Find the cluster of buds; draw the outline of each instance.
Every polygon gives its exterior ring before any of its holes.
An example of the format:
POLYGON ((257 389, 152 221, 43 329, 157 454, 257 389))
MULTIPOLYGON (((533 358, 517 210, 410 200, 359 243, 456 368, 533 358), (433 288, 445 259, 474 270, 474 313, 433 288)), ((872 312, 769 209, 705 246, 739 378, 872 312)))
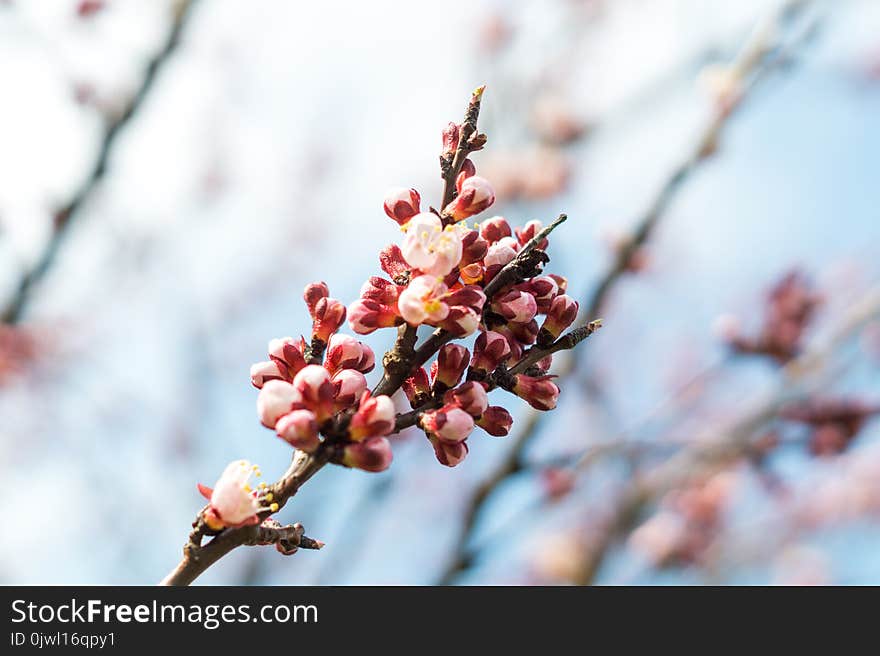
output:
POLYGON ((809 431, 809 447, 811 454, 819 456, 829 456, 843 453, 860 432, 869 419, 880 412, 880 405, 868 403, 860 399, 838 398, 818 398, 786 406, 780 413, 781 419, 806 426, 809 431))
POLYGON ((799 354, 804 336, 817 307, 821 302, 821 298, 801 273, 794 271, 784 276, 770 291, 767 298, 765 314, 761 330, 755 338, 741 335, 737 319, 725 317, 719 329, 721 336, 737 353, 765 355, 782 364, 788 362, 799 354))
POLYGON ((260 421, 293 447, 309 453, 315 452, 322 444, 321 433, 335 428, 334 421, 341 412, 350 415, 345 439, 341 443, 340 463, 374 472, 386 469, 391 463, 391 448, 385 436, 393 431, 395 423, 395 409, 389 396, 370 396, 365 375, 375 368, 375 356, 370 347, 349 335, 337 333, 346 315, 345 307, 330 297, 325 283, 312 283, 305 288, 304 298, 313 321, 312 342, 308 346, 304 338, 294 339, 289 337, 272 340, 269 344, 269 360, 255 364, 251 369, 251 383, 260 390, 257 401, 257 408, 260 421))

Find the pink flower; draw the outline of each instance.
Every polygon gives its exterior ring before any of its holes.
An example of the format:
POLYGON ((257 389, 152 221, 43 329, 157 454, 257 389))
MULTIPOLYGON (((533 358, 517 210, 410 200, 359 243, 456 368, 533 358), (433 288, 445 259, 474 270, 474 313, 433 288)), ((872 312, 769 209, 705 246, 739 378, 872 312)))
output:
POLYGON ((285 380, 287 377, 286 372, 282 372, 276 362, 272 361, 266 361, 253 364, 250 369, 251 383, 258 389, 263 387, 265 383, 271 380, 285 380))
POLYGON ((357 411, 352 417, 349 427, 349 436, 352 441, 359 442, 367 438, 388 435, 395 429, 395 409, 390 397, 383 395, 373 397, 368 391, 363 394, 357 411))
POLYGON ((505 218, 500 216, 496 216, 485 220, 480 223, 480 234, 483 239, 487 241, 490 245, 495 243, 506 237, 511 237, 513 233, 509 224, 505 218))
POLYGON ((576 320, 579 308, 578 303, 568 295, 562 294, 553 299, 539 334, 539 346, 547 346, 554 341, 576 320))
POLYGON ((554 376, 547 376, 533 377, 518 373, 514 378, 515 382, 512 391, 518 396, 529 403, 533 408, 543 411, 555 409, 560 391, 557 385, 551 381, 554 376))
POLYGON ((325 297, 318 300, 314 307, 312 336, 326 343, 332 334, 339 330, 345 320, 346 314, 346 307, 339 301, 333 298, 325 297))
POLYGON ((255 491, 250 488, 249 480, 253 473, 259 474, 259 468, 244 459, 229 464, 215 484, 213 489, 199 484, 198 488, 201 494, 209 500, 209 509, 204 513, 204 518, 209 527, 216 530, 226 527, 234 527, 259 524, 259 513, 267 511, 274 512, 279 508, 276 502, 267 507, 263 506, 255 491))
POLYGON ((402 388, 410 403, 411 407, 415 408, 427 402, 431 395, 431 387, 428 374, 423 367, 418 367, 411 376, 405 379, 402 385, 402 388))
POLYGON ((446 285, 435 276, 423 275, 414 279, 400 295, 398 302, 398 308, 403 319, 411 325, 416 326, 426 322, 434 324, 446 318, 449 312, 449 307, 443 300, 447 290, 446 285))
POLYGON ((461 183, 458 196, 444 208, 444 214, 451 217, 456 221, 462 220, 481 212, 493 204, 495 200, 495 193, 490 183, 482 177, 475 175, 464 179, 461 183))
POLYGON ((497 437, 503 437, 508 434, 513 422, 511 415, 505 408, 498 406, 489 406, 476 421, 476 424, 482 428, 490 435, 497 437))
POLYGON ((320 445, 320 440, 318 436, 318 423, 314 413, 306 409, 298 409, 290 412, 279 419, 276 425, 276 434, 295 448, 311 453, 315 451, 320 445))
POLYGON ((446 344, 439 350, 438 355, 431 368, 431 378, 435 390, 444 391, 455 386, 460 380, 467 366, 470 355, 466 348, 457 344, 446 344))
POLYGON ((327 349, 326 359, 324 366, 331 374, 343 369, 354 369, 363 373, 369 373, 375 367, 375 355, 370 347, 348 335, 336 334, 330 338, 327 349))
POLYGON ((367 386, 367 381, 362 373, 354 369, 342 369, 332 376, 331 381, 334 387, 334 406, 336 411, 352 406, 358 401, 366 390, 367 386))
POLYGON ((443 227, 441 219, 431 212, 416 214, 404 227, 406 234, 401 250, 405 260, 411 267, 433 276, 447 276, 459 263, 462 256, 462 244, 461 231, 454 226, 443 227))
POLYGON ((352 303, 348 310, 349 327, 356 333, 363 335, 371 333, 380 328, 392 327, 402 323, 396 307, 385 305, 371 299, 358 299, 352 303))
POLYGON ((487 331, 480 334, 475 341, 473 357, 471 361, 471 368, 483 374, 491 373, 501 364, 507 361, 512 353, 506 336, 494 331, 487 331))
POLYGON ((524 323, 532 320, 537 312, 537 304, 535 298, 529 293, 513 289, 495 298, 492 303, 492 309, 510 322, 524 323))
POLYGON ((437 460, 445 466, 454 467, 463 461, 468 453, 468 449, 466 441, 452 443, 434 438, 430 438, 437 460))
POLYGON ((514 287, 517 289, 531 294, 536 300, 538 313, 546 313, 549 309, 552 302, 559 292, 559 287, 555 280, 549 276, 539 276, 514 287))
POLYGON ((488 399, 486 388, 483 383, 472 381, 467 381, 457 388, 448 391, 444 397, 444 402, 448 405, 459 407, 473 417, 479 417, 488 408, 488 399))
POLYGON ((403 225, 420 211, 420 194, 414 189, 401 188, 390 189, 385 195, 384 206, 385 213, 399 224, 403 225))
POLYGON ((330 375, 326 369, 319 365, 307 365, 294 377, 292 385, 299 397, 299 401, 306 407, 314 412, 319 423, 333 415, 334 387, 330 380, 330 375))
POLYGON ((347 443, 343 450, 342 465, 371 472, 380 472, 389 468, 393 459, 393 454, 389 440, 384 437, 373 437, 362 442, 347 443))
POLYGON ((448 442, 460 442, 466 439, 474 429, 474 418, 459 407, 446 405, 439 409, 423 413, 420 422, 421 427, 430 435, 440 440, 448 442))
POLYGON ((489 246, 488 250, 483 262, 486 274, 486 280, 490 279, 507 264, 516 257, 516 251, 510 244, 500 241, 489 246))
POLYGON ((268 428, 274 428, 279 418, 291 411, 295 403, 301 402, 302 398, 292 384, 281 380, 271 380, 264 383, 257 398, 257 411, 262 424, 268 428))

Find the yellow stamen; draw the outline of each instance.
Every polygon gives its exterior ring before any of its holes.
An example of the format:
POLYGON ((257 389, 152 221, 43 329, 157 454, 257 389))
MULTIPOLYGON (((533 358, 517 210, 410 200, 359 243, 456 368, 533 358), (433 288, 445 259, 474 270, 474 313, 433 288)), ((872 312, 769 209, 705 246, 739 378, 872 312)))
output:
POLYGON ((277 503, 272 503, 269 508, 272 513, 277 512, 279 508, 279 504, 277 503))

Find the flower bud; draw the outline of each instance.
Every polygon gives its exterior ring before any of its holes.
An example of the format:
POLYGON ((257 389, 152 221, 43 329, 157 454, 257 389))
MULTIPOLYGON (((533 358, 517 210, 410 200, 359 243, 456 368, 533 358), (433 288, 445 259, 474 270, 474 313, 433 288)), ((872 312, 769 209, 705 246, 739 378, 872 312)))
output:
POLYGON ((395 282, 399 284, 405 284, 408 280, 411 267, 407 263, 404 258, 400 248, 397 244, 392 244, 380 251, 379 257, 380 265, 384 272, 395 282))
POLYGON ((357 403, 367 388, 367 383, 366 379, 362 373, 354 369, 347 368, 339 371, 332 377, 331 382, 334 388, 334 409, 337 411, 347 408, 357 403))
POLYGON ((444 396, 444 402, 448 405, 458 406, 473 417, 478 417, 488 408, 488 398, 486 390, 486 386, 482 383, 474 381, 468 381, 456 388, 448 391, 444 396))
POLYGON ((360 297, 364 299, 370 299, 384 305, 392 306, 396 306, 399 295, 402 290, 401 286, 380 277, 373 276, 363 285, 360 291, 360 297))
MULTIPOLYGON (((543 229, 543 224, 539 221, 534 220, 527 222, 523 228, 516 228, 515 232, 520 245, 523 246, 527 244, 538 233, 543 229)), ((548 240, 544 237, 537 246, 537 249, 542 250, 546 250, 548 245, 548 240)))
POLYGON ((315 413, 318 421, 322 422, 333 414, 334 387, 330 380, 330 376, 326 369, 319 365, 307 365, 294 377, 292 385, 300 397, 300 402, 315 413))
POLYGON ((374 437, 362 442, 349 443, 345 445, 342 460, 342 464, 348 467, 355 468, 370 472, 380 472, 389 468, 393 459, 393 454, 389 440, 384 437, 374 437))
POLYGON ((461 278, 464 283, 469 285, 481 282, 484 276, 484 270, 482 264, 478 263, 472 263, 461 268, 460 273, 461 278))
POLYGON ((429 435, 446 442, 460 442, 466 439, 474 429, 474 418, 459 407, 446 405, 439 409, 426 412, 420 417, 420 425, 429 435))
POLYGON ((460 126, 452 122, 451 121, 442 132, 442 155, 447 156, 452 155, 457 150, 460 132, 460 126))
POLYGON ((431 378, 435 390, 444 391, 455 386, 460 380, 467 366, 470 355, 466 348, 457 344, 446 344, 439 350, 438 355, 431 368, 431 378))
POLYGON ((487 281, 492 279, 502 268, 516 257, 516 251, 509 245, 501 241, 489 246, 488 250, 483 262, 485 269, 484 279, 487 281))
POLYGON ((546 411, 555 409, 560 391, 557 385, 551 381, 554 376, 533 377, 518 373, 514 378, 514 384, 511 391, 524 400, 537 410, 546 411))
POLYGON ((270 357, 278 366, 279 370, 286 371, 288 374, 287 381, 297 374, 306 364, 304 354, 305 346, 302 339, 295 340, 291 337, 285 337, 271 340, 268 345, 268 353, 270 357))
POLYGON ((481 313, 486 300, 484 292, 478 286, 472 285, 466 285, 447 293, 443 301, 450 306, 460 306, 470 308, 479 313, 481 313))
POLYGON ((267 361, 253 364, 250 369, 251 383, 258 389, 263 387, 265 383, 271 380, 286 380, 287 376, 286 371, 282 371, 279 366, 275 361, 267 361))
POLYGON ((456 177, 455 185, 457 194, 460 194, 464 181, 476 174, 476 169, 474 163, 469 159, 465 159, 459 173, 456 177))
POLYGON ((368 391, 363 394, 357 411, 352 417, 349 427, 349 436, 352 441, 362 441, 367 438, 387 435, 392 432, 395 426, 395 409, 390 397, 383 395, 373 397, 368 391))
POLYGON ((262 424, 268 428, 274 428, 279 418, 291 411, 295 403, 301 402, 301 396, 292 384, 281 380, 271 380, 265 382, 257 398, 257 411, 262 424))
POLYGON ((522 323, 511 322, 506 325, 510 333, 521 345, 529 345, 534 344, 539 333, 539 327, 536 319, 522 323))
POLYGON ((346 314, 346 308, 340 301, 328 297, 319 299, 315 305, 313 316, 313 325, 312 336, 326 343, 332 334, 339 330, 345 320, 346 314))
POLYGON ((384 201, 384 210, 387 215, 401 225, 405 224, 411 218, 420 212, 420 195, 415 189, 399 188, 393 188, 386 193, 384 201))
POLYGON ((512 322, 523 323, 528 322, 533 319, 537 311, 537 304, 534 297, 531 294, 514 289, 512 289, 507 292, 495 298, 492 303, 492 310, 507 320, 512 322))
POLYGON ((443 466, 454 467, 464 460, 468 453, 468 449, 466 441, 452 443, 434 438, 430 438, 437 459, 443 466))
POLYGON ((446 276, 460 263, 462 255, 462 243, 461 230, 454 226, 443 226, 440 218, 429 211, 415 215, 404 227, 406 236, 400 249, 406 262, 413 268, 432 276, 446 276))
POLYGON ((535 298, 537 306, 538 313, 543 314, 548 311, 553 300, 559 292, 559 288, 557 282, 551 277, 546 275, 536 277, 526 282, 515 286, 515 289, 529 293, 535 298))
POLYGON ((403 322, 395 307, 382 304, 370 299, 358 299, 352 303, 348 311, 348 319, 350 328, 356 333, 362 335, 369 334, 380 328, 393 327, 403 322))
POLYGON ((463 267, 473 263, 481 262, 487 253, 489 244, 476 230, 469 230, 462 235, 462 257, 459 265, 463 267))
POLYGON ((496 216, 480 222, 480 234, 483 239, 487 241, 490 245, 495 243, 506 237, 511 237, 513 233, 509 224, 505 218, 501 216, 496 216))
POLYGON ((453 336, 458 338, 465 337, 475 332, 479 326, 479 315, 472 309, 461 306, 455 306, 450 309, 446 318, 437 325, 450 332, 453 336))
POLYGON ((474 345, 474 352, 470 365, 471 369, 483 375, 493 372, 496 368, 510 357, 511 351, 507 338, 503 335, 494 331, 484 331, 476 339, 474 345))
POLYGON ((546 274, 551 278, 557 283, 558 287, 558 293, 561 294, 565 293, 567 290, 567 286, 568 282, 566 277, 556 274, 546 274))
POLYGON ((482 177, 474 175, 463 180, 460 186, 459 195, 444 208, 444 214, 451 217, 456 221, 462 220, 481 212, 492 205, 495 200, 495 193, 490 183, 482 177))
POLYGON ((538 344, 543 347, 549 345, 554 341, 574 322, 577 317, 579 306, 578 302, 567 295, 561 294, 553 300, 542 325, 538 337, 538 344))
POLYGON ((434 276, 428 275, 422 275, 412 280, 408 286, 401 292, 398 302, 398 308, 402 318, 414 327, 426 322, 434 324, 445 319, 449 312, 449 307, 443 299, 447 291, 446 285, 434 276))
POLYGON ((419 367, 414 371, 412 375, 403 381, 402 388, 410 403, 411 407, 415 408, 420 406, 427 402, 431 396, 431 386, 427 372, 423 367, 419 367))
POLYGON ((489 406, 476 421, 476 424, 484 430, 490 435, 497 437, 504 437, 509 433, 513 420, 510 414, 505 408, 498 406, 489 406))
POLYGON ((329 296, 329 288, 325 282, 314 282, 307 285, 304 290, 303 296, 309 311, 311 317, 314 318, 315 314, 315 307, 318 301, 329 296))
POLYGON ((513 333, 509 324, 494 326, 493 330, 506 338, 510 349, 510 357, 511 361, 517 361, 522 357, 523 351, 522 345, 513 333))
POLYGON ((324 364, 325 368, 332 374, 344 369, 353 369, 363 373, 369 373, 375 367, 375 355, 370 347, 348 335, 340 334, 335 334, 330 339, 328 343, 326 360, 324 364))
POLYGON ((277 435, 296 448, 310 453, 314 452, 320 444, 320 440, 318 436, 318 426, 315 414, 307 409, 294 410, 280 418, 275 426, 277 435))

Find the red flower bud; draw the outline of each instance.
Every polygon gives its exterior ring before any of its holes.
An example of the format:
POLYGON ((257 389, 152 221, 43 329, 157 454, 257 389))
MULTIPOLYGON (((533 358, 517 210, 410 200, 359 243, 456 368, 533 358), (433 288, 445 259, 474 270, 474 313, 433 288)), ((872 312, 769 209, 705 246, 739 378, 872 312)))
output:
POLYGON ((454 467, 464 460, 468 453, 468 449, 466 441, 452 443, 434 438, 430 438, 437 459, 443 466, 454 467))
POLYGON ((463 163, 460 171, 456 178, 456 193, 460 195, 463 182, 476 174, 475 166, 470 159, 466 159, 463 163))
POLYGON ((500 216, 495 216, 480 223, 480 236, 490 244, 493 244, 506 237, 512 237, 512 232, 511 227, 505 218, 500 216))
POLYGON ((431 365, 431 378, 435 390, 444 391, 455 386, 460 380, 468 363, 470 355, 466 348, 457 344, 446 344, 439 350, 437 358, 431 365))
POLYGON ((540 331, 538 341, 539 345, 543 347, 547 346, 557 339, 575 320, 578 314, 579 304, 568 295, 562 294, 555 298, 552 302, 540 331))
POLYGON ((553 300, 559 294, 559 287, 555 280, 549 276, 539 276, 514 287, 531 294, 535 298, 539 314, 543 314, 548 311, 553 300))
POLYGON ((523 323, 511 322, 506 325, 510 333, 520 344, 527 345, 534 344, 539 333, 539 328, 536 319, 531 319, 533 320, 523 323))
POLYGON ((451 121, 442 132, 442 145, 443 149, 442 154, 447 156, 452 154, 457 150, 460 132, 460 126, 452 122, 451 121))
POLYGON ((343 369, 353 369, 363 373, 369 373, 375 367, 375 355, 370 347, 348 335, 340 334, 335 334, 330 339, 328 343, 326 360, 324 365, 331 374, 343 369))
POLYGON ((275 426, 277 435, 296 448, 311 453, 315 451, 321 443, 318 434, 318 426, 315 414, 308 409, 298 409, 290 412, 279 419, 275 426))
POLYGON ((384 210, 387 215, 401 225, 405 224, 411 217, 420 212, 420 195, 415 189, 395 188, 388 191, 385 196, 384 205, 384 210))
POLYGON ((325 282, 314 282, 307 285, 304 290, 303 296, 309 311, 311 317, 314 318, 315 314, 315 307, 318 301, 329 296, 329 288, 325 282))
POLYGON ((476 331, 479 326, 479 315, 472 309, 462 306, 455 306, 450 308, 447 317, 436 325, 448 331, 455 337, 464 337, 469 335, 476 331))
POLYGON ((485 269, 484 279, 487 281, 491 280, 502 268, 516 257, 516 251, 505 239, 490 245, 483 262, 485 269))
POLYGON ((525 323, 531 321, 534 317, 537 311, 537 304, 535 299, 531 294, 514 289, 512 289, 507 292, 495 298, 492 303, 492 310, 510 322, 525 323))
POLYGON ((312 336, 326 343, 332 334, 339 330, 345 320, 346 314, 346 307, 339 301, 330 297, 319 299, 315 305, 313 315, 313 325, 312 336))
POLYGON ((469 230, 462 236, 462 257, 459 266, 464 267, 470 264, 479 262, 483 260, 487 253, 489 244, 476 230, 469 230))
POLYGON ((511 391, 524 400, 537 410, 546 411, 555 409, 560 391, 557 385, 551 381, 554 376, 531 377, 520 373, 513 377, 515 382, 511 391))
POLYGON ((268 428, 274 428, 279 418, 291 411, 296 403, 301 402, 301 396, 290 382, 279 380, 270 380, 264 384, 257 398, 257 411, 262 424, 268 428))
POLYGON ((395 426, 395 409, 390 397, 383 395, 373 397, 368 391, 363 394, 357 411, 352 417, 349 427, 349 433, 350 439, 357 442, 372 437, 384 436, 392 432, 395 426))
POLYGON ((482 312, 486 299, 484 292, 478 286, 472 285, 467 285, 461 287, 446 294, 443 299, 445 303, 451 307, 460 306, 472 309, 478 313, 482 312))
POLYGON ((497 437, 505 437, 509 432, 513 422, 511 415, 505 408, 498 406, 489 406, 476 421, 476 424, 482 428, 490 435, 497 437))
POLYGON ((568 283, 567 279, 563 276, 556 274, 546 274, 551 278, 557 283, 558 287, 558 293, 561 294, 566 292, 568 283))
POLYGON ((383 270, 390 278, 396 282, 404 279, 408 280, 410 269, 402 254, 400 247, 396 243, 388 246, 380 252, 379 257, 380 265, 383 270))
POLYGON ((306 407, 314 412, 319 423, 330 417, 333 413, 333 405, 335 390, 329 374, 325 368, 319 365, 307 365, 294 377, 292 385, 299 396, 299 401, 306 407))
POLYGON ((357 403, 367 388, 367 383, 366 379, 362 373, 353 369, 343 369, 334 374, 331 380, 334 387, 334 409, 337 411, 347 408, 357 403))
POLYGON ((445 442, 463 442, 474 429, 474 420, 472 416, 457 406, 451 406, 447 405, 439 409, 423 413, 420 420, 420 426, 431 436, 445 442))
POLYGON ((410 403, 411 407, 415 408, 422 405, 428 401, 431 395, 431 385, 429 379, 428 374, 423 367, 418 367, 411 376, 405 379, 402 385, 402 388, 410 403))
POLYGON ((269 342, 268 349, 269 356, 278 366, 279 370, 287 372, 286 380, 291 380, 306 364, 304 355, 305 345, 303 339, 295 340, 289 336, 284 338, 274 339, 269 342))
MULTIPOLYGON (((520 245, 523 246, 529 242, 535 235, 543 229, 543 225, 540 221, 534 220, 529 222, 522 228, 516 228, 515 232, 520 245)), ((549 241, 545 238, 540 241, 537 247, 540 250, 546 250, 549 241)))
POLYGON ((466 284, 473 284, 478 283, 483 280, 484 274, 483 266, 479 263, 473 263, 468 265, 461 267, 459 273, 463 282, 466 284))
POLYGON ((510 357, 511 351, 507 338, 503 335, 494 331, 484 331, 475 339, 473 357, 470 365, 471 369, 485 375, 493 371, 510 357))
POLYGON ((344 448, 342 464, 346 466, 370 472, 380 472, 389 468, 393 459, 391 445, 386 437, 373 437, 363 442, 347 444, 344 448))
POLYGON ((456 221, 462 220, 481 212, 492 205, 495 200, 495 193, 490 183, 484 178, 474 175, 463 180, 460 185, 459 195, 444 208, 444 214, 451 217, 456 221))
POLYGON ((348 313, 349 326, 354 332, 362 335, 369 334, 380 328, 391 327, 398 325, 403 322, 395 307, 382 304, 370 299, 357 299, 350 307, 348 313))
POLYGON ((263 387, 265 383, 271 380, 288 380, 286 368, 282 371, 278 364, 274 361, 267 361, 253 364, 250 370, 251 381, 254 386, 259 389, 263 387))
POLYGON ((457 406, 469 414, 474 417, 478 417, 488 408, 488 398, 486 390, 486 386, 482 383, 474 381, 468 381, 456 388, 448 391, 444 397, 444 402, 450 406, 457 406))
POLYGON ((360 291, 360 297, 366 299, 371 299, 381 304, 393 307, 396 306, 399 295, 404 288, 392 282, 382 278, 374 276, 369 279, 362 287, 360 291))

